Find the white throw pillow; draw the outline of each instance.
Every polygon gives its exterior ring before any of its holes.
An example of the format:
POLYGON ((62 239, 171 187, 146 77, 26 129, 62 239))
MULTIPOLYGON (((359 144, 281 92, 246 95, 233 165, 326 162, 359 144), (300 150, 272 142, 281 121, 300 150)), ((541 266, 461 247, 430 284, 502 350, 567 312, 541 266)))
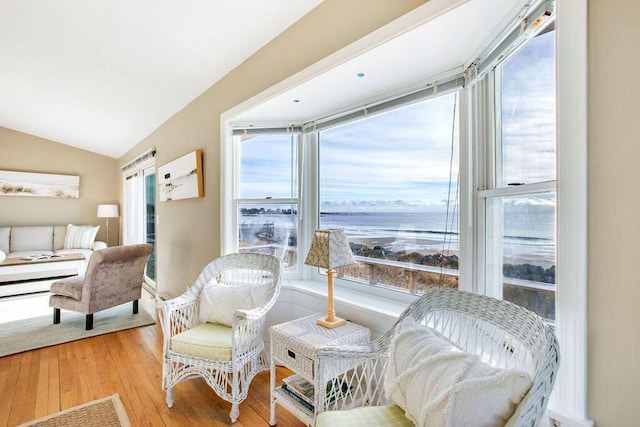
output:
POLYGON ((230 286, 218 283, 212 283, 205 286, 202 291, 200 298, 200 310, 199 317, 202 322, 214 323, 232 326, 234 312, 239 309, 252 309, 260 306, 265 302, 269 289, 269 285, 236 285, 230 286))
POLYGON ((408 318, 398 326, 390 347, 390 354, 384 381, 386 396, 404 409, 407 417, 418 426, 445 426, 449 427, 476 426, 503 426, 531 386, 531 377, 524 371, 512 369, 499 369, 482 362, 478 356, 461 352, 439 337, 429 328, 415 323, 414 318, 408 318))
POLYGON ((64 249, 92 249, 92 247, 100 226, 78 226, 68 223, 66 237, 65 235, 64 249))

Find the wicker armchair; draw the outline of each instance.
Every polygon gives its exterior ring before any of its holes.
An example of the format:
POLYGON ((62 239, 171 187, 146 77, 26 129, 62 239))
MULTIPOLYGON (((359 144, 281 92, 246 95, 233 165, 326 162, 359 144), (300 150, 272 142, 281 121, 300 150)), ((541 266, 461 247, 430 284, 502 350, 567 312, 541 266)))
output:
MULTIPOLYGON (((279 259, 269 255, 249 253, 237 253, 220 257, 206 266, 194 284, 181 296, 158 304, 159 317, 164 335, 163 352, 163 388, 166 392, 166 402, 169 407, 173 407, 174 399, 172 389, 178 382, 200 375, 218 396, 232 404, 230 416, 233 423, 239 417, 239 405, 247 396, 249 386, 255 374, 269 368, 264 348, 265 315, 274 304, 279 294, 282 274, 282 268, 279 259), (251 308, 229 307, 232 318, 229 324, 219 324, 201 321, 201 306, 212 286, 216 290, 228 289, 237 290, 248 287, 263 290, 261 305, 251 308)), ((222 308, 231 304, 227 297, 212 302, 222 308)))
POLYGON ((386 399, 384 388, 384 373, 389 360, 389 349, 396 327, 406 318, 410 316, 418 323, 433 328, 438 336, 464 352, 479 355, 482 361, 498 368, 514 368, 523 370, 531 376, 532 384, 506 423, 507 426, 537 426, 544 415, 555 380, 560 358, 558 343, 551 327, 535 314, 521 307, 509 302, 473 293, 449 289, 430 292, 413 302, 402 314, 392 329, 376 340, 364 345, 351 345, 338 348, 321 348, 318 352, 318 373, 320 383, 340 384, 344 398, 331 402, 320 400, 316 426, 356 425, 364 419, 368 420, 369 425, 382 425, 373 420, 382 418, 386 420, 383 425, 413 425, 404 415, 404 411, 386 399))

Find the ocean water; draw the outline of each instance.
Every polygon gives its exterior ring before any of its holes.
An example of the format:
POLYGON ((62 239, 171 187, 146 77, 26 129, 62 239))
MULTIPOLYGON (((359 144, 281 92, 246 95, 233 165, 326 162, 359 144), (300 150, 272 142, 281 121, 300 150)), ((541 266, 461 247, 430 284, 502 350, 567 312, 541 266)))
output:
MULTIPOLYGON (((344 230, 350 239, 363 241, 378 242, 387 250, 413 252, 459 254, 459 236, 457 218, 448 218, 446 212, 337 212, 335 213, 322 213, 320 219, 320 228, 339 228, 344 230)), ((505 262, 520 263, 526 262, 547 267, 555 264, 555 215, 552 209, 536 209, 523 212, 515 210, 505 212, 503 239, 503 249, 505 262)), ((260 214, 262 215, 246 215, 241 218, 247 230, 252 234, 265 223, 272 223, 276 229, 294 229, 296 215, 260 214)))

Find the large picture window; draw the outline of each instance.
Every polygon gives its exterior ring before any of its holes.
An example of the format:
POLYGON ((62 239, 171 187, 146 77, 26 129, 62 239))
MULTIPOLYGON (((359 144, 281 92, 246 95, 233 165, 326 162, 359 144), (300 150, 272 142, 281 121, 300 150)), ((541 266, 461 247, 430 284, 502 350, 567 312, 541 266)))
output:
POLYGON ((453 92, 325 130, 320 131, 318 147, 319 179, 319 228, 342 228, 348 236, 353 253, 357 256, 357 264, 344 269, 343 277, 371 284, 386 286, 414 293, 422 293, 433 287, 457 287, 459 255, 458 232, 458 166, 459 139, 456 113, 457 93, 453 92))

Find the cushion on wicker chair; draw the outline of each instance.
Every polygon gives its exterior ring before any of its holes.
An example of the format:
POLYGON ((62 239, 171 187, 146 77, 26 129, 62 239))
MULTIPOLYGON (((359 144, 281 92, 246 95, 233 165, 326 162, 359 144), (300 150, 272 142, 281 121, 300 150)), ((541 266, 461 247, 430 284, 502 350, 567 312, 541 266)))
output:
POLYGON ((232 328, 228 326, 224 325, 209 323, 203 323, 174 336, 171 338, 170 349, 176 352, 193 356, 221 360, 231 360, 232 354, 232 328))
POLYGON ((500 369, 482 362, 478 356, 462 352, 435 334, 432 329, 418 324, 409 316, 396 327, 396 333, 390 345, 389 362, 385 375, 385 390, 387 397, 404 409, 408 418, 418 426, 464 426, 471 425, 494 426, 503 426, 531 386, 531 377, 524 371, 516 369, 500 369))
POLYGON ((261 306, 265 301, 270 289, 268 284, 264 285, 230 285, 213 283, 204 287, 200 301, 200 310, 199 315, 200 321, 232 326, 234 313, 239 309, 251 309, 261 306))
POLYGON ((317 418, 315 427, 334 427, 338 426, 359 427, 386 426, 384 427, 415 427, 413 423, 404 415, 404 410, 394 403, 389 405, 360 407, 351 410, 341 411, 329 411, 319 414, 317 418))

